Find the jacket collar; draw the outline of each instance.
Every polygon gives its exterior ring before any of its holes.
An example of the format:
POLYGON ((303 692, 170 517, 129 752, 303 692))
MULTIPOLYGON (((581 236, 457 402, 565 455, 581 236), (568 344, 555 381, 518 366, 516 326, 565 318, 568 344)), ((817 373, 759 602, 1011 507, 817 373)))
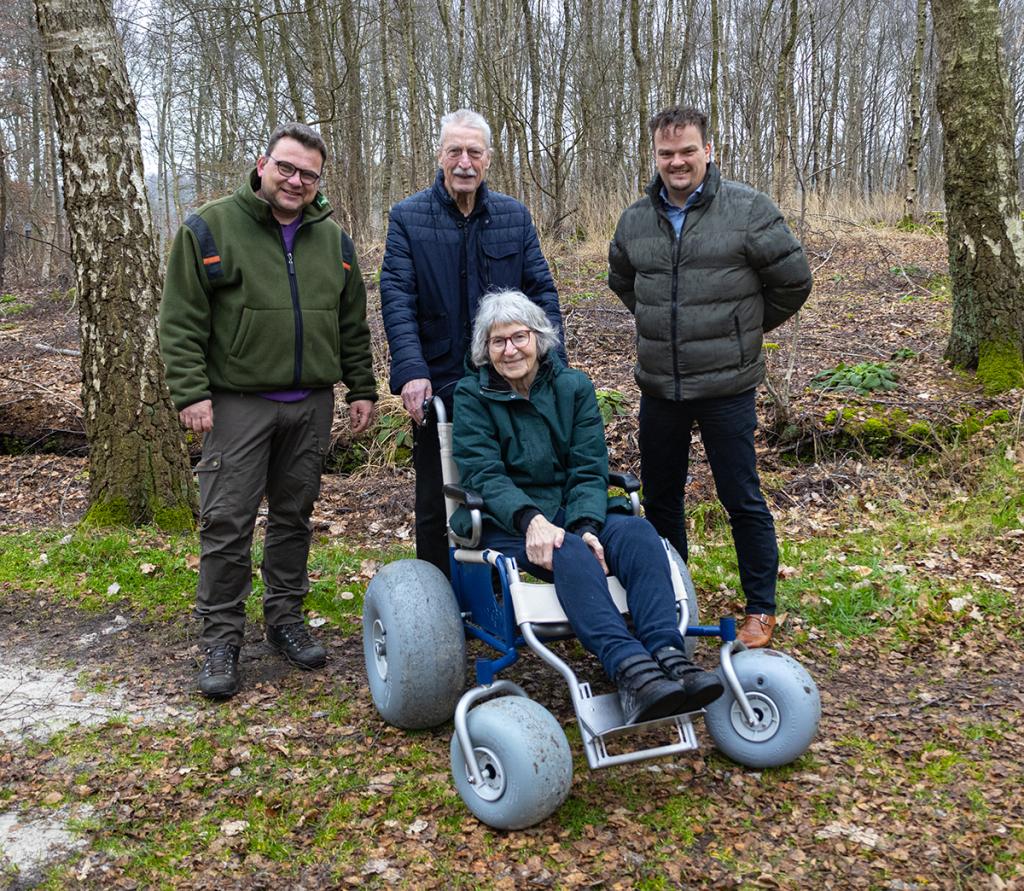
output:
MULTIPOLYGON (((459 218, 464 218, 455 201, 447 191, 444 185, 444 176, 443 172, 439 167, 432 187, 432 191, 439 202, 452 214, 458 214, 459 218)), ((487 204, 489 193, 486 180, 478 186, 473 210, 470 215, 471 218, 483 213, 487 204)))
MULTIPOLYGON (((250 216, 260 222, 268 224, 278 224, 273 215, 270 205, 256 194, 262 183, 255 167, 250 172, 246 182, 242 183, 235 193, 236 197, 250 216)), ((302 218, 303 225, 321 220, 331 215, 333 211, 325 196, 318 191, 311 204, 304 208, 302 218)))
MULTIPOLYGON (((497 400, 509 400, 516 396, 509 383, 489 363, 483 366, 470 366, 476 373, 481 392, 487 397, 497 400)), ((537 374, 531 387, 531 392, 538 384, 554 377, 563 370, 565 366, 556 352, 552 351, 540 360, 537 374)), ((471 364, 467 357, 467 365, 471 364)))
MULTIPOLYGON (((711 203, 714 199, 719 187, 721 179, 720 171, 714 162, 709 162, 705 177, 702 183, 701 191, 695 202, 689 207, 691 211, 705 206, 711 203)), ((660 194, 664 185, 659 173, 654 175, 647 187, 646 193, 655 209, 662 213, 660 194)))

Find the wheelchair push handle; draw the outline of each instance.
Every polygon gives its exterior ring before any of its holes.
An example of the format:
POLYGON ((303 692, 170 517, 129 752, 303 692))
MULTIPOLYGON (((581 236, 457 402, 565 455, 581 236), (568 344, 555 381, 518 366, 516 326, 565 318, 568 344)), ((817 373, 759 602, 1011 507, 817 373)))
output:
POLYGON ((435 395, 425 400, 422 405, 423 423, 425 425, 433 414, 438 424, 448 423, 447 413, 443 401, 440 397, 435 395))

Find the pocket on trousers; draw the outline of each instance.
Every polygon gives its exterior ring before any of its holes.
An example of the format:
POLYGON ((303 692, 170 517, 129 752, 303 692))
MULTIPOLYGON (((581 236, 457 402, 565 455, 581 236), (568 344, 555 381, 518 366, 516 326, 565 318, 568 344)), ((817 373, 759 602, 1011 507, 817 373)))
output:
POLYGON ((222 456, 222 452, 216 452, 202 458, 195 467, 196 474, 212 472, 219 470, 221 465, 222 456))
POLYGON ((222 453, 218 451, 204 456, 197 464, 194 469, 198 479, 200 494, 200 511, 199 526, 200 532, 209 527, 209 511, 214 501, 213 497, 215 490, 214 484, 222 465, 222 453))

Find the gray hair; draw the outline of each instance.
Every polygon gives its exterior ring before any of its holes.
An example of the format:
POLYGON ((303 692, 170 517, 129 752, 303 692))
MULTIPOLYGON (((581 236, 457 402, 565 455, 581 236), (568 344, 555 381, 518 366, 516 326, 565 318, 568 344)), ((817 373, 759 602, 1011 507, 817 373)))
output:
POLYGON ((445 130, 451 126, 460 126, 469 127, 481 131, 487 148, 491 148, 491 128, 483 117, 475 111, 465 108, 461 108, 443 116, 440 120, 438 135, 438 150, 443 145, 445 130))
POLYGON ((489 362, 488 342, 493 326, 520 322, 535 333, 539 359, 558 346, 558 334, 542 309, 519 290, 511 289, 489 293, 482 298, 475 318, 471 340, 470 355, 472 362, 480 368, 489 362))

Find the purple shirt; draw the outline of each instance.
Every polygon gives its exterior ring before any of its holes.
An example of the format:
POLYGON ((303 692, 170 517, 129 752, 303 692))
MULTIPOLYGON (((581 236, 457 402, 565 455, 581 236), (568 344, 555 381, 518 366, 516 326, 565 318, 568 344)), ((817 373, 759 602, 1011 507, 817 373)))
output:
MULTIPOLYGON (((258 394, 265 399, 280 402, 296 402, 305 399, 313 391, 310 389, 300 389, 296 390, 286 390, 265 392, 258 394)), ((285 225, 280 225, 281 237, 287 254, 293 253, 294 240, 302 221, 301 213, 293 222, 285 225)))

